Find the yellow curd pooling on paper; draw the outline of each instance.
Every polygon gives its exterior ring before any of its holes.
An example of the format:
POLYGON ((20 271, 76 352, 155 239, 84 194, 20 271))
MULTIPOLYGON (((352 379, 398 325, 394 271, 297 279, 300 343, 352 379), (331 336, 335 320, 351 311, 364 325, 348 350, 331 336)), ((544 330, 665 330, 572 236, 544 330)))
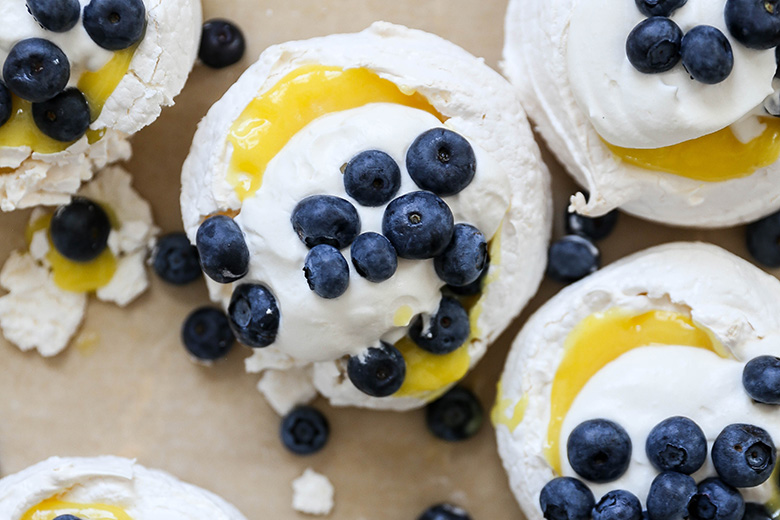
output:
POLYGON ((83 520, 133 520, 122 508, 104 504, 81 504, 62 501, 56 498, 48 499, 33 507, 24 514, 20 520, 52 520, 61 515, 69 514, 77 517, 83 520))
POLYGON ((231 126, 227 140, 234 147, 227 178, 241 200, 255 193, 262 183, 262 178, 268 164, 294 135, 318 117, 335 112, 356 108, 371 103, 393 103, 423 110, 443 119, 421 94, 414 92, 404 92, 395 84, 364 68, 347 69, 317 65, 310 65, 295 70, 284 77, 270 89, 254 98, 231 126))
POLYGON ((604 141, 607 147, 622 160, 642 168, 670 173, 696 180, 714 182, 730 180, 750 175, 759 169, 770 165, 777 161, 780 156, 780 119, 772 117, 761 117, 761 122, 766 126, 762 133, 747 143, 743 143, 736 138, 729 126, 717 132, 671 146, 653 149, 635 149, 618 147, 604 141))
POLYGON ((710 350, 723 357, 728 357, 724 348, 710 332, 696 325, 688 316, 674 312, 657 310, 639 314, 615 308, 599 313, 595 313, 582 320, 569 334, 565 342, 563 358, 554 376, 551 394, 551 413, 544 450, 544 455, 557 475, 561 475, 560 449, 559 445, 563 421, 576 397, 592 376, 609 363, 634 348, 656 345, 682 345, 710 350))
MULTIPOLYGON (((47 136, 40 131, 35 124, 32 115, 31 103, 12 95, 12 114, 10 118, 4 125, 0 126, 0 147, 17 147, 26 146, 31 148, 33 152, 48 154, 60 152, 66 149, 71 143, 58 141, 47 136)), ((83 73, 76 86, 85 96, 89 105, 92 121, 96 120, 102 110, 105 102, 126 74, 137 46, 115 52, 111 60, 98 71, 83 73)), ((103 135, 102 131, 87 130, 87 134, 90 144, 98 141, 103 135)))

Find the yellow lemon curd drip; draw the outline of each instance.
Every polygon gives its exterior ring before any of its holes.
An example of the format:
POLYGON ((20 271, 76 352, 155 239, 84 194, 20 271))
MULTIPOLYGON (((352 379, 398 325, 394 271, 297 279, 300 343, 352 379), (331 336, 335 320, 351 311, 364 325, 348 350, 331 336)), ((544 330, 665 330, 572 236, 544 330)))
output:
POLYGON ((701 137, 674 145, 655 149, 639 149, 623 148, 604 142, 612 153, 628 163, 647 169, 661 171, 701 181, 717 182, 744 177, 777 161, 780 156, 780 122, 777 118, 761 117, 761 122, 766 126, 762 133, 747 143, 743 143, 736 138, 730 127, 701 137))
MULTIPOLYGON (((12 114, 10 118, 4 125, 0 126, 0 147, 17 147, 26 146, 31 148, 33 152, 48 154, 60 152, 66 149, 71 143, 58 141, 47 136, 41 132, 35 124, 32 115, 32 104, 12 94, 12 114)), ((105 102, 126 74, 137 46, 116 52, 109 62, 96 72, 84 72, 78 81, 77 86, 85 96, 89 105, 92 121, 96 120, 102 110, 105 102)), ((90 143, 94 143, 102 137, 103 131, 88 130, 87 135, 90 143)))
POLYGON ((564 343, 564 354, 553 380, 551 396, 551 414, 544 451, 545 457, 557 474, 561 476, 560 450, 559 445, 563 421, 575 398, 591 377, 609 363, 628 351, 639 347, 657 345, 680 345, 707 349, 723 357, 729 357, 724 348, 710 332, 696 325, 688 316, 675 312, 655 310, 638 314, 617 308, 592 314, 581 321, 569 334, 564 343))
POLYGON ((28 510, 20 520, 52 520, 61 515, 69 514, 84 520, 133 520, 122 508, 115 506, 100 504, 81 504, 62 501, 56 498, 52 498, 44 501, 28 510))
POLYGON ((529 396, 525 392, 516 403, 510 398, 503 397, 503 382, 500 380, 497 386, 497 396, 496 401, 491 411, 491 421, 494 426, 501 424, 509 428, 510 432, 515 430, 522 421, 528 404, 529 396))
POLYGON ((253 99, 231 126, 227 139, 234 148, 227 177, 241 201, 255 193, 261 187, 263 175, 268 164, 294 135, 315 119, 323 115, 359 107, 371 103, 393 103, 427 111, 443 121, 444 119, 421 94, 414 92, 404 92, 395 84, 364 68, 347 69, 317 65, 312 65, 299 68, 288 74, 269 90, 253 99))
MULTIPOLYGON (((75 262, 63 256, 55 248, 47 231, 49 247, 46 257, 52 267, 53 279, 56 285, 63 290, 74 292, 89 292, 94 291, 108 284, 116 271, 117 261, 113 254, 108 247, 95 259, 87 262, 75 262)), ((48 229, 51 221, 51 215, 45 215, 33 222, 26 230, 27 244, 31 243, 33 235, 40 230, 48 229)))

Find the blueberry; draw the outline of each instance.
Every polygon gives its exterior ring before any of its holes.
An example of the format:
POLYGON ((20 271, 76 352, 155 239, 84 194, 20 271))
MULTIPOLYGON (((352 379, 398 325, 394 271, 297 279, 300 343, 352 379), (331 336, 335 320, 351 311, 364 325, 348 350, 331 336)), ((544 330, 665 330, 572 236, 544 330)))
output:
POLYGON ((169 283, 177 285, 184 285, 198 279, 201 274, 198 252, 196 247, 191 244, 185 233, 181 232, 174 232, 163 236, 158 239, 151 256, 151 262, 154 270, 159 277, 169 283))
POLYGON ((766 355, 754 358, 747 363, 743 371, 742 382, 745 389, 749 396, 754 400, 761 403, 777 405, 780 404, 780 358, 766 355))
POLYGON ((629 62, 639 71, 643 73, 658 73, 667 71, 674 67, 680 59, 681 42, 683 37, 682 31, 674 22, 667 18, 659 16, 654 16, 639 23, 629 34, 626 41, 626 52, 629 62))
POLYGON ((745 503, 738 490, 716 478, 709 478, 699 483, 697 492, 692 498, 688 507, 689 519, 694 520, 741 520, 745 510, 745 503))
POLYGON ((689 30, 683 37, 680 48, 682 63, 692 78, 706 84, 716 84, 721 82, 729 76, 733 67, 733 55, 730 43, 724 34, 714 26, 700 25, 689 30))
POLYGON ((233 292, 228 310, 231 328, 239 341, 252 348, 260 348, 268 346, 275 341, 280 321, 280 312, 275 298, 268 288, 262 285, 252 284, 240 284, 233 292))
POLYGON ((372 232, 360 234, 351 245, 350 252, 352 263, 357 273, 371 282, 382 282, 392 277, 397 268, 397 254, 389 240, 382 235, 372 232))
POLYGON ((566 233, 578 235, 582 236, 593 241, 597 241, 606 238, 613 230, 619 217, 619 213, 616 209, 600 217, 589 217, 573 212, 567 210, 564 218, 566 233))
POLYGON ((631 439, 626 431, 619 425, 611 421, 603 419, 592 419, 584 422, 575 427, 568 438, 567 445, 568 460, 575 472, 584 478, 593 482, 602 483, 612 481, 620 477, 626 470, 630 462, 632 447, 631 439))
POLYGON ((205 220, 198 229, 196 236, 196 244, 202 268, 206 275, 220 283, 230 283, 240 279, 248 273, 250 256, 249 251, 242 232, 238 224, 230 217, 223 215, 215 215, 205 220))
POLYGON ((228 318, 222 310, 210 307, 201 307, 192 312, 185 320, 181 330, 182 341, 188 352, 199 360, 208 361, 219 359, 227 355, 236 340, 230 326, 228 318))
POLYGON ((82 519, 73 515, 67 514, 63 514, 65 515, 60 515, 54 518, 54 520, 82 520, 82 519))
POLYGON ((310 250, 305 259, 305 264, 303 269, 309 288, 322 298, 332 299, 340 296, 347 290, 349 283, 349 265, 339 250, 332 246, 321 243, 310 250))
POLYGON ((603 496, 593 509, 592 520, 642 520, 642 507, 638 498, 633 494, 624 490, 615 490, 609 492, 603 496))
POLYGON ((59 207, 53 214, 50 225, 50 236, 55 249, 66 258, 78 262, 87 262, 95 259, 106 249, 108 237, 111 230, 111 226, 108 216, 101 206, 86 198, 75 196, 69 204, 59 207))
POLYGON ((54 32, 65 32, 73 28, 77 23, 80 17, 81 11, 81 7, 78 0, 27 0, 27 6, 28 10, 40 25, 47 30, 54 32))
POLYGON ((419 516, 417 520, 472 520, 471 516, 462 508, 449 504, 438 504, 427 509, 419 516))
POLYGON ((596 271, 600 264, 600 253, 594 244, 588 240, 577 235, 567 235, 551 244, 548 251, 548 263, 546 272, 547 276, 559 282, 568 283, 576 281, 596 271))
POLYGON ((452 213, 447 205, 442 199, 430 192, 418 191, 403 195, 393 200, 387 207, 383 215, 382 232, 390 241, 401 258, 414 259, 423 259, 432 258, 442 253, 450 242, 454 231, 454 221, 452 213))
POLYGON ((70 65, 67 57, 59 47, 50 41, 39 38, 29 38, 16 43, 11 49, 3 66, 3 75, 7 88, 13 93, 22 98, 32 102, 41 102, 49 100, 65 89, 70 77, 70 65))
POLYGON ((770 476, 774 468, 776 460, 776 451, 771 437, 767 431, 757 426, 746 424, 732 424, 725 427, 713 443, 711 455, 713 464, 719 476, 725 483, 735 487, 754 487, 766 481, 770 476))
POLYGON ((302 242, 309 248, 322 244, 330 245, 338 249, 342 249, 350 245, 360 232, 361 222, 356 209, 350 202, 338 197, 326 195, 315 195, 307 197, 298 203, 294 209, 291 218, 291 222, 294 230, 302 242))
POLYGON ((578 480, 570 477, 559 477, 552 480, 545 485, 540 494, 540 505, 544 518, 548 520, 590 520, 592 510, 595 505, 595 500, 593 494, 585 484, 578 480))
POLYGON ((735 39, 747 47, 755 49, 768 49, 780 45, 780 0, 727 0, 725 6, 724 13, 727 29, 735 39))
POLYGON ((473 437, 479 430, 483 422, 483 409, 476 395, 465 387, 455 386, 441 397, 427 405, 426 412, 426 423, 428 428, 436 437, 448 441, 461 441, 473 437))
POLYGON ((636 5, 640 12, 649 17, 656 16, 661 16, 668 17, 677 9, 683 6, 688 0, 635 0, 636 5))
POLYGON ((677 520, 688 516, 688 506, 692 497, 697 493, 697 485, 691 476, 675 472, 663 472, 656 476, 651 484, 646 502, 647 511, 649 520, 677 520))
POLYGON ((401 185, 401 174, 399 166, 387 153, 376 150, 370 150, 359 153, 348 162, 344 171, 344 184, 347 193, 359 203, 364 206, 376 207, 386 204, 394 197, 401 185))
POLYGON ((446 285, 447 290, 459 296, 473 296, 481 293, 482 291, 484 280, 488 273, 489 269, 489 253, 486 257, 485 265, 478 277, 475 281, 469 284, 461 286, 446 285))
POLYGON ((746 228, 746 242, 747 248, 753 259, 767 267, 780 267, 780 210, 763 218, 748 224, 746 228))
POLYGON ((232 65, 240 61, 244 54, 246 46, 243 33, 234 23, 221 19, 213 19, 204 23, 201 38, 198 57, 206 66, 217 69, 232 65))
POLYGON ((280 436, 285 447, 292 452, 299 455, 308 455, 320 451, 328 441, 330 430, 328 421, 320 411, 310 406, 298 406, 282 418, 280 430, 280 436))
POLYGON ((411 339, 421 348, 435 354, 447 354, 459 348, 468 338, 470 334, 470 321, 468 313, 458 300, 448 297, 443 297, 435 314, 431 317, 426 329, 423 331, 423 320, 421 316, 417 317, 410 326, 408 333, 411 339))
POLYGON ((142 38, 146 23, 146 10, 142 0, 92 0, 84 7, 83 18, 84 28, 92 40, 101 47, 113 51, 129 48, 142 38))
POLYGON ((32 113, 34 122, 40 131, 53 139, 63 142, 72 142, 82 137, 88 129, 90 124, 90 111, 86 98, 77 88, 69 88, 49 100, 32 104, 32 113))
POLYGON ((772 516, 764 505, 759 503, 749 502, 745 504, 745 512, 741 520, 772 520, 772 516))
POLYGON ((660 471, 674 471, 690 475, 696 471, 704 464, 707 454, 707 440, 701 428, 693 421, 685 417, 676 416, 664 420, 651 430, 646 441, 646 453, 651 463, 660 471))
POLYGON ((10 118, 12 114, 12 99, 10 91, 2 81, 0 81, 0 126, 4 125, 10 118))
POLYGON ((402 386, 406 373, 406 363, 401 353, 391 344, 381 341, 379 347, 370 347, 362 354, 350 357, 347 364, 347 375, 356 388, 368 395, 376 397, 386 397, 396 392, 402 386))
POLYGON ((473 149, 466 139, 453 131, 442 128, 435 128, 425 132, 418 136, 407 151, 406 164, 409 174, 414 181, 421 189, 430 191, 440 196, 445 196, 457 194, 470 184, 476 172, 476 160, 473 149))
POLYGON ((487 261, 487 242, 484 235, 474 226, 467 224, 456 224, 454 228, 452 239, 443 252, 434 258, 434 267, 439 278, 447 284, 457 286, 463 286, 474 282, 482 273, 487 261))

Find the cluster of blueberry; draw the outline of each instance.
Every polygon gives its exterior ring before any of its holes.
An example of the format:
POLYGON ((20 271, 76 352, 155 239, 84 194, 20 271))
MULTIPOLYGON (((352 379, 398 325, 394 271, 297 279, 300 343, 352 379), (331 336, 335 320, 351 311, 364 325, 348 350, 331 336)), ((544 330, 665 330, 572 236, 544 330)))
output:
MULTIPOLYGON (((669 18, 676 9, 684 5, 688 0, 635 0, 638 9, 649 18, 639 23, 630 33, 626 42, 626 52, 629 60, 636 69, 644 73, 657 73, 671 70, 680 60, 692 78, 706 84, 716 84, 726 79, 732 71, 734 59, 731 46, 725 35, 717 28, 707 25, 695 26, 684 34, 678 25, 669 18)), ((726 25, 730 34, 740 43, 751 49, 769 49, 780 45, 780 19, 777 15, 777 10, 780 6, 778 0, 727 0, 724 12, 726 25)))
MULTIPOLYGON (((376 150, 364 151, 352 158, 344 167, 344 183, 347 194, 361 205, 371 207, 385 206, 381 234, 373 232, 362 233, 359 213, 351 202, 332 195, 312 195, 298 202, 291 215, 292 228, 309 250, 304 262, 303 271, 310 289, 322 298, 330 299, 340 297, 349 287, 350 267, 341 251, 348 247, 355 272, 370 282, 379 283, 392 277, 397 269, 398 257, 413 260, 433 259, 435 270, 441 280, 459 294, 479 293, 479 283, 487 268, 487 240, 478 229, 466 223, 455 224, 452 212, 442 197, 457 194, 469 185, 477 171, 474 150, 465 138, 447 129, 434 128, 418 136, 407 151, 406 164, 410 176, 421 190, 395 197, 401 185, 401 172, 397 163, 386 153, 376 150)), ((218 283, 231 283, 245 276, 249 268, 249 252, 240 227, 229 216, 217 215, 204 221, 198 229, 196 243, 204 272, 218 283)), ((251 347, 266 347, 275 341, 280 319, 278 304, 270 290, 263 284, 241 284, 234 290, 228 312, 232 328, 239 340, 251 347)), ((357 388, 369 395, 383 397, 395 393, 405 379, 405 361, 399 351, 390 343, 380 342, 379 346, 367 348, 364 354, 349 359, 348 375, 357 388)), ((409 336, 422 348, 437 354, 451 353, 465 342, 470 332, 468 313, 456 298, 444 297, 425 331, 420 316, 410 325, 409 336)))
MULTIPOLYGON (((0 82, 0 125, 6 124, 12 114, 12 94, 32 103, 32 113, 36 126, 46 135, 58 141, 69 142, 80 138, 88 129, 91 118, 88 103, 82 92, 75 88, 67 88, 71 72, 70 62, 62 49, 49 40, 41 38, 30 38, 20 41, 12 47, 3 66, 3 76, 5 83, 0 82)), ((112 51, 128 48, 140 40, 145 28, 146 11, 142 0, 92 0, 83 9, 83 26, 93 41, 99 46, 112 51)), ((82 15, 81 5, 78 0, 27 0, 27 6, 30 13, 44 29, 54 32, 65 32, 74 28, 82 15)))
MULTIPOLYGON (((651 429, 644 449, 652 465, 661 472, 652 482, 645 504, 649 520, 672 520, 680 518, 699 520, 740 520, 744 518, 769 520, 771 516, 762 504, 745 503, 738 489, 758 486, 770 478, 776 464, 776 449, 769 432, 757 426, 748 424, 732 424, 725 427, 714 441, 711 451, 711 459, 718 476, 706 479, 697 484, 690 475, 701 468, 707 457, 707 440, 701 428, 689 418, 676 416, 666 419, 651 429)), ((620 425, 606 419, 594 419, 582 423, 573 430, 567 442, 567 453, 570 464, 577 474, 590 481, 600 483, 611 482, 622 476, 629 466, 632 444, 629 435, 620 425)), ((610 491, 596 504, 593 494, 583 482, 571 477, 559 477, 549 482, 540 493, 540 505, 546 519, 553 520, 643 520, 642 504, 634 494, 624 490, 610 491)), ((747 363, 743 373, 743 386, 750 397, 761 404, 780 405, 780 357, 760 356, 747 363)))

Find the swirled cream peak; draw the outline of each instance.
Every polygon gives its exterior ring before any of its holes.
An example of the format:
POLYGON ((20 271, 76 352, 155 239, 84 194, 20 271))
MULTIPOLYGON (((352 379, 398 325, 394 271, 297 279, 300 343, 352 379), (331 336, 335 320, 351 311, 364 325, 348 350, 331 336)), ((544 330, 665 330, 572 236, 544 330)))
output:
POLYGON ((764 99, 773 92, 772 83, 776 68, 774 49, 760 51, 747 48, 732 38, 725 26, 724 13, 725 0, 690 0, 670 16, 684 33, 698 25, 710 25, 719 29, 730 40, 735 65, 727 80, 710 86, 693 80, 680 62, 667 72, 652 74, 641 73, 632 66, 626 56, 626 39, 633 28, 646 18, 631 0, 592 0, 577 2, 572 10, 566 51, 570 85, 577 103, 601 137, 613 145, 630 148, 660 148, 703 136, 730 126, 761 105, 764 99))

